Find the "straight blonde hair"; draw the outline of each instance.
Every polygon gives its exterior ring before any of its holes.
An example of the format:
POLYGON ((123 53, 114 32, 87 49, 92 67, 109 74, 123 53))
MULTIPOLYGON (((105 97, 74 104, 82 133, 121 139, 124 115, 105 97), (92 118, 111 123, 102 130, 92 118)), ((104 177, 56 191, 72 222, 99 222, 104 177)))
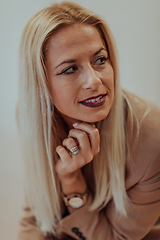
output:
MULTIPOLYGON (((47 42, 51 35, 53 36, 56 32, 65 27, 76 23, 92 25, 98 30, 105 42, 107 47, 111 63, 114 70, 115 82, 115 96, 113 104, 109 114, 107 118, 96 124, 100 132, 101 144, 101 151, 86 168, 88 173, 92 172, 94 176, 95 186, 94 199, 91 208, 92 211, 98 208, 102 208, 113 198, 117 210, 125 215, 126 211, 127 196, 125 189, 125 163, 126 155, 124 107, 124 99, 120 85, 116 55, 116 49, 113 37, 108 27, 104 21, 93 13, 74 3, 67 2, 63 2, 58 4, 54 4, 49 7, 42 10, 32 17, 25 27, 21 40, 19 68, 20 72, 19 79, 18 122, 23 155, 25 164, 26 193, 31 209, 35 215, 37 221, 37 225, 40 227, 44 234, 49 233, 56 234, 57 225, 62 217, 62 208, 63 202, 61 194, 60 182, 55 171, 55 164, 57 160, 57 156, 55 150, 56 146, 59 145, 64 138, 66 133, 61 131, 64 124, 55 111, 46 75, 45 60, 45 47, 47 42)), ((84 170, 85 177, 90 185, 90 180, 84 170)))

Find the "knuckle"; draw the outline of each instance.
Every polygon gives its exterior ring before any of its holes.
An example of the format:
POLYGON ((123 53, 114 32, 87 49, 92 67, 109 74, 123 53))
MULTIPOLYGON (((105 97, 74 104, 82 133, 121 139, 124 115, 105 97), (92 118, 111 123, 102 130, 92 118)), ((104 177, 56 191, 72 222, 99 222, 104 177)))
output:
POLYGON ((62 143, 62 145, 66 145, 67 139, 64 139, 62 143))
POLYGON ((97 148, 95 151, 94 155, 96 155, 100 152, 100 148, 97 148))
POLYGON ((93 158, 93 154, 90 152, 89 154, 88 152, 85 162, 87 163, 91 162, 93 158))
POLYGON ((97 153, 101 152, 100 151, 100 146, 97 146, 97 153))
POLYGON ((100 151, 100 146, 98 146, 97 153, 101 152, 100 151))
POLYGON ((64 148, 62 146, 58 146, 56 147, 56 151, 58 154, 62 154, 64 152, 64 148))
POLYGON ((66 146, 67 145, 73 145, 74 143, 74 142, 73 138, 69 137, 69 138, 64 139, 62 143, 62 145, 66 146))
POLYGON ((95 150, 94 151, 94 156, 98 154, 100 151, 100 146, 97 146, 95 150))
POLYGON ((81 138, 82 140, 86 138, 87 137, 86 133, 82 131, 82 132, 79 133, 80 140, 81 138))
POLYGON ((99 136, 99 130, 96 128, 95 129, 94 127, 93 132, 96 136, 99 136))
POLYGON ((73 138, 68 138, 67 141, 68 146, 69 145, 73 145, 74 143, 74 142, 73 138))
POLYGON ((71 129, 69 132, 68 136, 69 134, 69 136, 73 134, 75 130, 76 129, 71 129))

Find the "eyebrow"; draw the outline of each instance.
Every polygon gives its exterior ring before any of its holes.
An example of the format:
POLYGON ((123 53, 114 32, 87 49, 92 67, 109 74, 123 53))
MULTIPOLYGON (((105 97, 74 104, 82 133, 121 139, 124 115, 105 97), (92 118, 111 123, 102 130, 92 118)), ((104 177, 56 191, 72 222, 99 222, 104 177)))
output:
MULTIPOLYGON (((61 65, 67 63, 73 63, 77 61, 74 59, 68 59, 70 60, 66 60, 57 65, 56 68, 57 68, 61 65)), ((103 50, 107 51, 106 52, 108 51, 104 48, 100 48, 97 52, 92 55, 95 56, 101 52, 103 50)))
POLYGON ((57 68, 61 65, 65 63, 73 63, 77 61, 74 59, 69 59, 71 60, 66 60, 62 62, 58 65, 55 67, 57 68))
POLYGON ((101 49, 97 51, 93 56, 95 56, 101 52, 103 50, 107 51, 106 52, 108 51, 104 48, 99 48, 101 49))

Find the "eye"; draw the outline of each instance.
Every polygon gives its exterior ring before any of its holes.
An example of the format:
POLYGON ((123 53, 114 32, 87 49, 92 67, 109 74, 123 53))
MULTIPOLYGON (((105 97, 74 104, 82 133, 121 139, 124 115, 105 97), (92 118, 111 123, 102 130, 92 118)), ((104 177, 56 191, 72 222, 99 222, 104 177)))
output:
POLYGON ((103 56, 102 56, 100 57, 99 57, 95 59, 95 63, 99 65, 103 65, 107 60, 107 58, 103 56))
POLYGON ((78 69, 75 65, 73 66, 68 67, 61 71, 63 72, 60 73, 56 75, 68 74, 72 74, 78 69))

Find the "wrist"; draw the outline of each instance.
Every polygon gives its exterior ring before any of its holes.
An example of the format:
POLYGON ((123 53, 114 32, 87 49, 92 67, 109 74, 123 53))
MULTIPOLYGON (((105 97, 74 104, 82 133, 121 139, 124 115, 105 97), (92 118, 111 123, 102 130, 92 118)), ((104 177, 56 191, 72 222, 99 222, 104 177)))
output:
POLYGON ((60 179, 62 190, 63 194, 66 195, 74 193, 78 193, 81 194, 85 193, 87 189, 87 185, 84 177, 81 171, 80 169, 80 171, 70 175, 71 176, 66 176, 60 179))

